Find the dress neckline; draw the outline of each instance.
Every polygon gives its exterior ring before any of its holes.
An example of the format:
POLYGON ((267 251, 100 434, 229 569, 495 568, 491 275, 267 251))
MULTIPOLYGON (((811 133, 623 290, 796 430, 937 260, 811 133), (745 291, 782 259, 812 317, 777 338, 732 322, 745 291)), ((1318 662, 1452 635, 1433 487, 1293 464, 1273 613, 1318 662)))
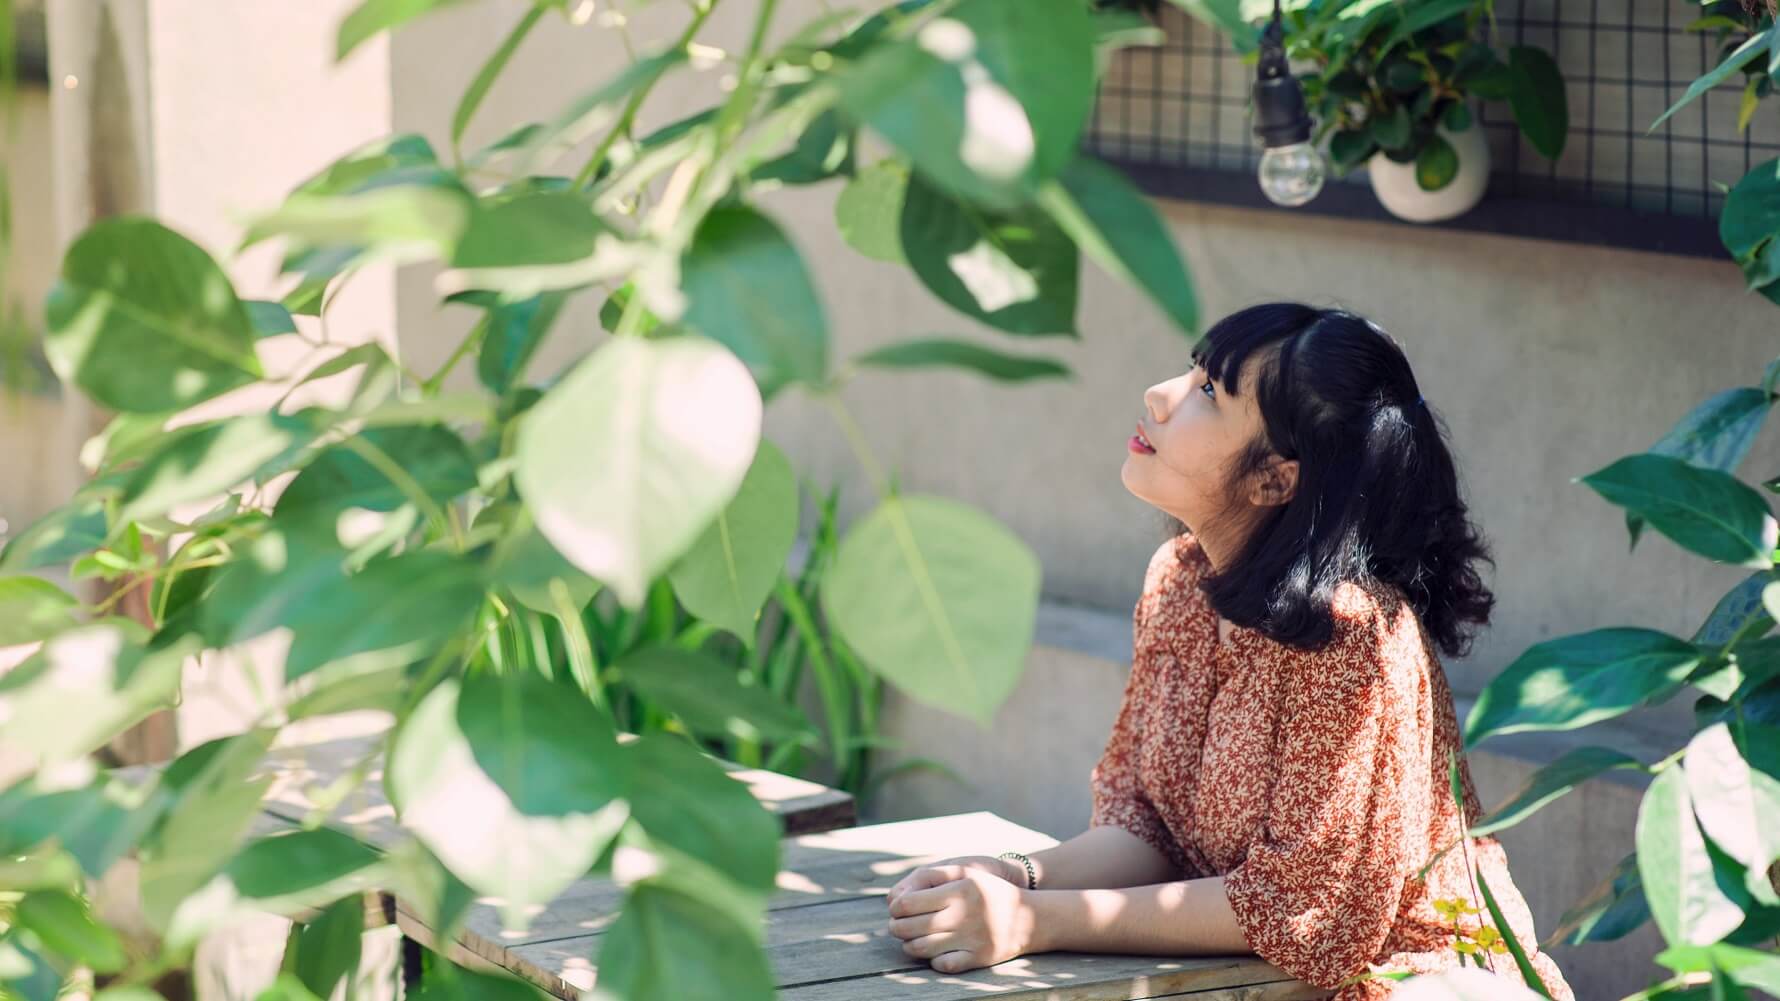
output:
MULTIPOLYGON (((1197 617, 1210 626, 1214 654, 1228 653, 1253 638, 1264 638, 1258 631, 1232 622, 1228 639, 1222 636, 1219 626, 1219 616, 1202 591, 1194 585, 1192 599, 1197 617)), ((1174 537, 1174 549, 1177 559, 1196 570, 1193 575, 1195 579, 1212 570, 1209 558, 1192 533, 1183 532, 1174 537)))

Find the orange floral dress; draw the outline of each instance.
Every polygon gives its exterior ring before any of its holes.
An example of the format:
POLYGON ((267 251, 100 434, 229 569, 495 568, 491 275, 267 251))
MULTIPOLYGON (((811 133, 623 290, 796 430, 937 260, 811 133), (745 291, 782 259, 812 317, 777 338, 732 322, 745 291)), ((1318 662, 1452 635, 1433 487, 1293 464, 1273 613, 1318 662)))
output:
MULTIPOLYGON (((1352 980, 1369 972, 1434 972, 1459 965, 1452 919, 1442 917, 1433 902, 1457 898, 1488 914, 1471 887, 1464 850, 1447 852, 1420 883, 1415 874, 1462 830, 1448 780, 1449 752, 1463 752, 1452 697, 1438 658, 1406 602, 1397 614, 1358 585, 1342 585, 1334 596, 1334 637, 1321 651, 1301 651, 1239 626, 1220 643, 1215 613, 1197 584, 1210 565, 1194 538, 1184 534, 1164 544, 1152 558, 1134 618, 1134 666, 1105 753, 1092 771, 1092 825, 1118 825, 1160 850, 1185 879, 1219 876, 1242 930, 1255 953, 1301 981, 1337 990, 1336 1001, 1388 998, 1396 985, 1385 979, 1352 980)), ((1551 958, 1538 952, 1531 914, 1509 875, 1504 850, 1493 837, 1472 839, 1469 851, 1554 1000, 1573 1001, 1573 995, 1551 958)), ((1461 763, 1466 815, 1475 821, 1482 813, 1468 768, 1461 763)), ((1511 956, 1493 955, 1489 965, 1501 976, 1519 978, 1511 956)), ((1474 934, 1479 918, 1464 916, 1459 926, 1474 934)))

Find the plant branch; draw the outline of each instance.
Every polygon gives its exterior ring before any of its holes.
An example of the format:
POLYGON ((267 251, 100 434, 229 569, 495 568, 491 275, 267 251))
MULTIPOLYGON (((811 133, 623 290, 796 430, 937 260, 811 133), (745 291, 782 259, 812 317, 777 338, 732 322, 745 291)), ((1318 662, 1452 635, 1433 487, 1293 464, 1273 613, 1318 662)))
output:
MULTIPOLYGON (((585 188, 590 184, 618 138, 629 134, 639 110, 661 75, 657 74, 636 89, 628 100, 616 123, 601 141, 575 179, 574 188, 585 188)), ((718 4, 718 0, 705 0, 694 4, 694 15, 675 43, 675 48, 683 50, 696 36, 718 4)))

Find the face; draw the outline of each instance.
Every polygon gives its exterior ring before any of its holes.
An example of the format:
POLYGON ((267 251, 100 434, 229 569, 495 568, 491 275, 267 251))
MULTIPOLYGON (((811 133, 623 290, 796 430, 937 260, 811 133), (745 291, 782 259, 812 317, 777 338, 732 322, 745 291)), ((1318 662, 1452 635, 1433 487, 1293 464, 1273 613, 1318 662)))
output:
POLYGON ((1134 495, 1174 517, 1202 536, 1213 530, 1246 524, 1261 506, 1286 500, 1295 481, 1296 464, 1274 459, 1266 471, 1244 484, 1230 484, 1231 471, 1250 443, 1263 437, 1264 425, 1253 386, 1261 366, 1253 362, 1245 366, 1240 394, 1232 397, 1225 386, 1210 379, 1202 366, 1146 389, 1136 432, 1127 443, 1127 453, 1121 474, 1124 485, 1134 495))

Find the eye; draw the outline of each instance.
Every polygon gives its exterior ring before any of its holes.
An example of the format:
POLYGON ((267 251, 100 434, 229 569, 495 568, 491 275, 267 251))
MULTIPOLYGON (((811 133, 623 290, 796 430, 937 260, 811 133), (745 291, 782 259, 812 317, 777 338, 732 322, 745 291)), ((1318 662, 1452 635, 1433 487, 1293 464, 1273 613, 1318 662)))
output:
POLYGON ((1216 401, 1216 393, 1215 386, 1211 378, 1208 375, 1201 387, 1201 392, 1209 399, 1216 401))

